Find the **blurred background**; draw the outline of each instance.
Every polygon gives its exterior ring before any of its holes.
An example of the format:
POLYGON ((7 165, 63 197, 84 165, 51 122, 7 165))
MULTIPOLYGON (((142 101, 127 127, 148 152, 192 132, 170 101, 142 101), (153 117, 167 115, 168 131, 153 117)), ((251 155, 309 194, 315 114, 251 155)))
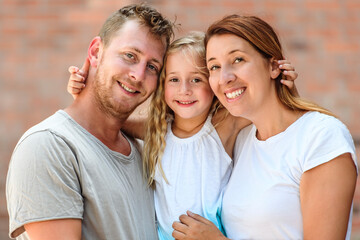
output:
MULTIPOLYGON (((69 75, 67 71, 69 65, 81 66, 86 55, 88 44, 97 33, 108 15, 125 5, 141 1, 106 0, 0 0, 0 212, 0 239, 8 239, 8 220, 5 197, 5 182, 10 156, 18 140, 27 129, 49 116, 59 109, 64 108, 72 102, 71 96, 67 93, 66 88, 69 75)), ((194 30, 205 31, 209 24, 225 15, 235 13, 257 15, 269 22, 276 30, 283 44, 286 58, 290 60, 299 74, 296 84, 301 96, 314 101, 334 112, 349 128, 357 148, 357 156, 360 157, 360 4, 360 0, 186 0, 148 0, 147 3, 155 7, 168 18, 181 25, 176 33, 177 37, 184 35, 187 31, 194 30)), ((352 239, 360 239, 360 187, 359 185, 354 200, 354 210, 352 239)))

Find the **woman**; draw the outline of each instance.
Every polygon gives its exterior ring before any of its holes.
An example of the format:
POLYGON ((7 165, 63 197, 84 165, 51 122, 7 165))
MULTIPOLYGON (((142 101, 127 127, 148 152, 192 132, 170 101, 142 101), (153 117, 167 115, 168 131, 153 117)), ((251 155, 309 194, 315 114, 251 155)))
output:
MULTIPOLYGON (((282 73, 275 61, 283 58, 281 45, 272 27, 258 17, 231 15, 211 25, 208 29, 205 42, 207 49, 207 66, 210 72, 210 86, 220 101, 232 115, 249 119, 253 124, 242 130, 238 135, 234 153, 235 162, 233 172, 223 197, 222 218, 227 236, 232 239, 350 239, 352 201, 356 183, 357 171, 355 151, 351 135, 345 126, 328 111, 317 105, 296 97, 280 84, 282 73)), ((173 235, 176 239, 221 239, 225 238, 209 221, 195 214, 189 213, 180 217, 180 222, 174 222, 173 226, 174 230, 173 235)))

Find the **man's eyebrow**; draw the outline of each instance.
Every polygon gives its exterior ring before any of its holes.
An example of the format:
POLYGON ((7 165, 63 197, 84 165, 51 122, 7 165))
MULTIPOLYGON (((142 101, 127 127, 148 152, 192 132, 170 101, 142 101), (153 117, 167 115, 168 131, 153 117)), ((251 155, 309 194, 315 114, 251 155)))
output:
MULTIPOLYGON (((131 49, 132 49, 136 52, 140 54, 143 54, 143 52, 139 49, 135 47, 131 47, 131 49)), ((150 60, 159 64, 161 67, 162 63, 160 61, 155 58, 153 58, 150 60)))

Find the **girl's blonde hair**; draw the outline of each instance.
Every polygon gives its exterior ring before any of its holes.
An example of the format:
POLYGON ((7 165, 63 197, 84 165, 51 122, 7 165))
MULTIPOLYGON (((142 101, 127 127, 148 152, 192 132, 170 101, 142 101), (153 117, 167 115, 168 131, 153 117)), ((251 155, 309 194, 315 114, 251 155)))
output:
MULTIPOLYGON (((201 32, 191 32, 190 34, 178 39, 171 43, 164 57, 164 66, 160 75, 158 89, 155 91, 150 104, 150 108, 148 113, 149 117, 146 125, 146 129, 144 141, 143 158, 143 171, 145 178, 148 182, 149 186, 154 186, 154 180, 156 167, 167 182, 167 180, 161 165, 161 159, 166 145, 165 138, 167 131, 167 123, 174 118, 174 113, 167 105, 165 101, 165 93, 164 84, 166 76, 166 63, 169 56, 180 51, 186 54, 185 61, 191 61, 191 63, 195 63, 200 62, 195 60, 201 59, 201 65, 196 66, 200 72, 208 78, 209 74, 206 65, 204 40, 205 34, 201 32)), ((215 96, 209 112, 210 115, 221 105, 215 96)))
MULTIPOLYGON (((273 57, 278 60, 284 59, 280 42, 278 39, 277 35, 271 26, 261 19, 255 16, 243 16, 234 14, 226 17, 212 24, 207 30, 205 40, 205 46, 211 37, 218 35, 228 34, 232 34, 245 40, 250 44, 265 58, 270 60, 273 57)), ((335 117, 334 114, 314 103, 304 99, 297 97, 284 85, 280 82, 283 76, 282 72, 275 80, 276 82, 276 90, 279 100, 287 107, 295 111, 317 111, 335 117)))

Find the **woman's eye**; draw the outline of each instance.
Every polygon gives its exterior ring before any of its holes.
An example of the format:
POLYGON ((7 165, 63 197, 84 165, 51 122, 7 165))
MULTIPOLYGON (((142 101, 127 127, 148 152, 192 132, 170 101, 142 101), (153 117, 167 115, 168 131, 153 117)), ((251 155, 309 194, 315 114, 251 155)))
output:
POLYGON ((243 58, 239 57, 237 58, 235 58, 234 63, 238 63, 244 60, 243 58))
POLYGON ((218 69, 219 68, 221 68, 219 66, 215 65, 211 66, 210 65, 209 71, 214 71, 218 69))
POLYGON ((168 80, 171 82, 178 82, 178 79, 176 78, 172 78, 168 80))

